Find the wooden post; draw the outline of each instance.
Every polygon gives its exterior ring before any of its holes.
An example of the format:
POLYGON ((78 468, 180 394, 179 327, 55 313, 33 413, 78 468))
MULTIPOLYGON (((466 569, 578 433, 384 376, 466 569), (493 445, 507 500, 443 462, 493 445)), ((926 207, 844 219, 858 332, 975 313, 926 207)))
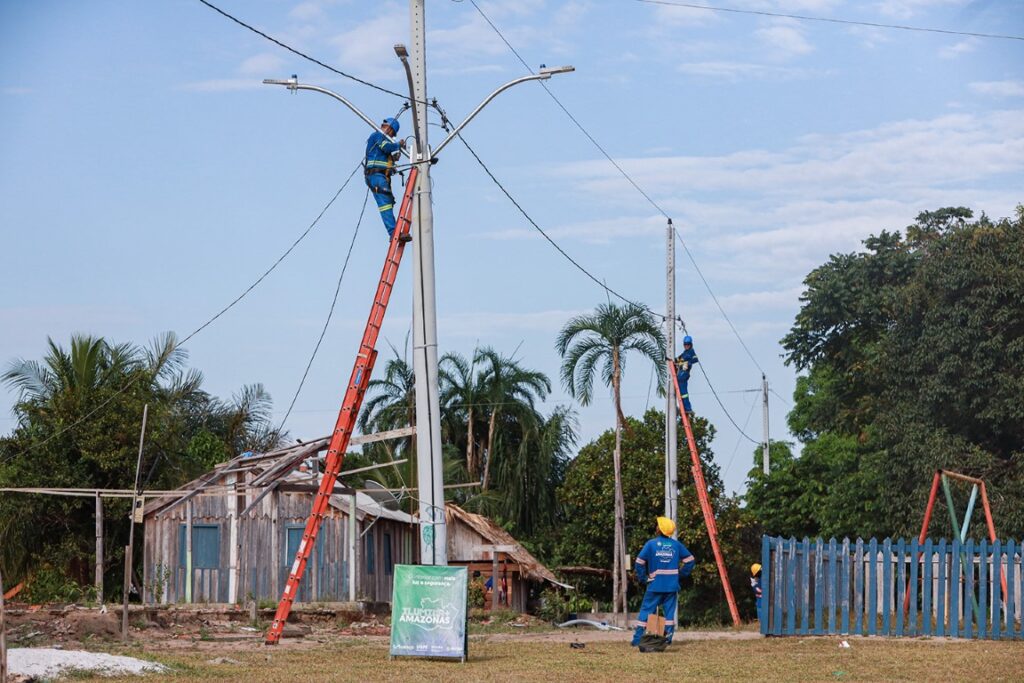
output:
POLYGON ((270 571, 271 583, 269 594, 272 597, 280 594, 282 587, 280 583, 280 571, 282 560, 280 549, 280 527, 278 519, 279 513, 279 492, 275 489, 270 495, 270 521, 271 537, 270 550, 271 554, 270 563, 270 571))
POLYGON ((186 571, 185 584, 185 599, 187 604, 191 604, 193 595, 193 576, 192 535, 193 501, 189 500, 186 504, 186 522, 185 537, 186 552, 185 567, 186 571))
POLYGON ((126 547, 125 570, 123 589, 122 624, 122 640, 127 641, 129 628, 128 607, 132 575, 132 561, 136 510, 139 501, 140 475, 145 433, 148 414, 148 404, 145 404, 143 412, 138 451, 132 502, 129 518, 129 542, 126 547))
MULTIPOLYGON (((104 583, 103 572, 104 566, 103 562, 104 554, 104 525, 102 499, 98 492, 95 497, 95 541, 96 545, 95 570, 95 585, 97 597, 97 601, 101 606, 104 602, 104 583)), ((4 680, 0 677, 0 681, 4 680)))
POLYGON ((499 554, 497 550, 492 550, 492 591, 491 610, 494 611, 497 607, 499 592, 498 567, 499 560, 498 559, 499 554))
POLYGON ((350 500, 348 526, 348 544, 349 566, 349 600, 353 602, 356 600, 356 582, 358 574, 357 567, 357 524, 356 520, 357 512, 357 495, 354 491, 350 500))
POLYGON ((0 574, 0 683, 6 683, 7 677, 7 654, 5 630, 6 630, 5 619, 4 592, 2 577, 0 574))
MULTIPOLYGON (((236 604, 238 600, 238 575, 237 571, 239 567, 239 514, 237 491, 228 491, 227 500, 227 506, 229 529, 228 593, 227 602, 231 604, 236 604)), ((233 474, 228 476, 226 483, 231 485, 233 489, 237 489, 237 475, 233 474)))

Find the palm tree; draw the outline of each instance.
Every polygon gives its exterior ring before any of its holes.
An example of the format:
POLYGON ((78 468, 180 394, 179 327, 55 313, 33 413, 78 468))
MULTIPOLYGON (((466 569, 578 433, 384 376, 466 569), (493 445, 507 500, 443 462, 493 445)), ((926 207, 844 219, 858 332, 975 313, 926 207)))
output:
MULTIPOLYGON (((465 453, 465 468, 468 476, 480 481, 479 450, 476 443, 475 424, 481 413, 477 411, 477 403, 483 393, 480 374, 476 372, 476 351, 472 363, 456 352, 448 352, 441 357, 439 365, 440 399, 442 418, 453 423, 464 421, 466 442, 465 453)), ((448 434, 450 443, 456 442, 455 431, 453 427, 448 434)))
POLYGON ((512 415, 517 408, 525 407, 534 412, 536 400, 543 400, 551 390, 550 380, 542 372, 527 370, 512 358, 503 356, 489 346, 477 351, 473 362, 483 364, 482 376, 478 380, 483 389, 482 395, 489 404, 490 410, 482 486, 483 491, 488 491, 492 467, 498 459, 498 449, 497 429, 499 417, 503 414, 512 415))
MULTIPOLYGON (((394 355, 385 365, 383 378, 373 379, 368 383, 367 394, 373 394, 366 399, 357 425, 362 433, 386 431, 416 425, 415 396, 415 379, 413 366, 389 343, 394 355)), ((402 477, 397 465, 394 466, 394 474, 403 486, 415 486, 417 480, 415 442, 414 437, 407 437, 396 441, 387 441, 374 444, 365 452, 379 460, 381 455, 386 454, 391 461, 403 454, 407 457, 406 478, 402 477)), ((414 508, 414 503, 410 501, 410 513, 414 508)))
POLYGON ((594 374, 600 364, 601 380, 612 389, 616 420, 613 459, 615 497, 614 516, 613 612, 626 611, 626 580, 627 574, 624 524, 625 508, 622 491, 621 468, 621 432, 624 421, 621 404, 621 381, 627 353, 634 350, 652 361, 657 371, 659 391, 664 385, 666 373, 664 359, 665 337, 653 316, 646 308, 630 303, 620 306, 610 303, 598 305, 594 314, 581 315, 571 319, 561 331, 557 339, 556 348, 562 357, 561 378, 566 389, 585 406, 593 399, 594 374))

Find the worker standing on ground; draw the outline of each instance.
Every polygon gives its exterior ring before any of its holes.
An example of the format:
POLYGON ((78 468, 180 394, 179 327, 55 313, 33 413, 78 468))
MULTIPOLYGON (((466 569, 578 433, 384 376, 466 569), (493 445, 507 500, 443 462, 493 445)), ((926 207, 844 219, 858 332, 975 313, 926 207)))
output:
MULTIPOLYGON (((382 123, 380 131, 375 131, 367 140, 364 168, 365 181, 373 195, 389 238, 393 237, 396 225, 396 221, 393 210, 396 201, 391 189, 391 177, 394 172, 394 164, 405 144, 404 140, 398 142, 392 141, 399 129, 399 121, 394 118, 387 118, 382 123)), ((407 233, 399 237, 404 243, 412 239, 407 233)))
POLYGON ((638 646, 646 630, 647 619, 661 605, 665 621, 665 640, 671 643, 675 628, 678 593, 680 589, 679 577, 689 576, 695 565, 695 558, 682 543, 671 537, 675 530, 675 523, 667 517, 657 517, 658 535, 645 543, 635 562, 636 575, 646 589, 631 645, 638 646))
POLYGON ((750 568, 751 574, 750 585, 755 597, 756 611, 759 620, 761 617, 762 593, 761 578, 762 580, 762 566, 758 563, 753 563, 750 568))
POLYGON ((680 395, 682 399, 685 411, 689 414, 693 415, 693 410, 689 399, 688 390, 688 382, 693 365, 699 362, 694 350, 691 336, 686 335, 683 340, 684 351, 675 361, 680 395))

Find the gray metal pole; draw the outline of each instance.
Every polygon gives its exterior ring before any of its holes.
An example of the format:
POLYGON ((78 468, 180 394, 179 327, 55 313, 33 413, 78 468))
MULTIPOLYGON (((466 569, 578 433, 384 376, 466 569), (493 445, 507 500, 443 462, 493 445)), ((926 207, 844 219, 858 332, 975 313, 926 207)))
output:
POLYGON ((130 525, 129 542, 126 548, 125 573, 123 588, 122 629, 122 640, 127 641, 129 628, 128 607, 131 582, 133 545, 134 541, 135 515, 138 500, 141 464, 142 459, 146 426, 148 415, 148 403, 144 407, 135 474, 134 492, 129 519, 130 525))
MULTIPOLYGON (((666 448, 665 496, 665 516, 676 522, 678 513, 678 460, 677 409, 673 378, 669 378, 669 383, 666 393, 666 428, 665 432, 666 448)), ((668 218, 667 233, 666 293, 666 334, 667 358, 675 358, 675 320, 676 316, 675 297, 675 239, 673 221, 668 218)))
MULTIPOLYGON (((420 167, 414 201, 413 222, 413 253, 414 261, 413 284, 414 371, 415 375, 419 509, 420 513, 420 563, 426 565, 447 565, 447 554, 438 380, 437 324, 430 164, 425 162, 420 167)), ((413 78, 413 98, 421 103, 427 101, 425 38, 425 0, 410 0, 411 28, 410 64, 413 78)), ((428 161, 431 157, 428 139, 427 107, 422 104, 415 109, 419 144, 414 146, 413 161, 428 161)))
POLYGON ((770 463, 770 446, 769 423, 769 395, 768 383, 765 375, 763 373, 762 378, 762 404, 763 438, 762 449, 763 471, 765 476, 769 475, 770 463))
MULTIPOLYGON (((101 606, 104 602, 103 560, 104 556, 103 537, 104 532, 103 509, 102 499, 97 491, 95 498, 95 546, 96 550, 95 567, 95 584, 97 596, 97 601, 101 606)), ((0 681, 4 680, 0 677, 0 681)))

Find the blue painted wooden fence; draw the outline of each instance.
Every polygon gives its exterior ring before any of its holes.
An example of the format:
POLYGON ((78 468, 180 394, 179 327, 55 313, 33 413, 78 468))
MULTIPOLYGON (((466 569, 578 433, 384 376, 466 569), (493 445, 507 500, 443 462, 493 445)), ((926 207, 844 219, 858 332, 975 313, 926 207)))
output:
POLYGON ((995 639, 1024 639, 1024 566, 1022 560, 1024 545, 1019 541, 951 541, 885 540, 788 539, 764 536, 762 543, 762 605, 759 617, 762 634, 776 636, 842 634, 907 637, 930 636, 995 639))

